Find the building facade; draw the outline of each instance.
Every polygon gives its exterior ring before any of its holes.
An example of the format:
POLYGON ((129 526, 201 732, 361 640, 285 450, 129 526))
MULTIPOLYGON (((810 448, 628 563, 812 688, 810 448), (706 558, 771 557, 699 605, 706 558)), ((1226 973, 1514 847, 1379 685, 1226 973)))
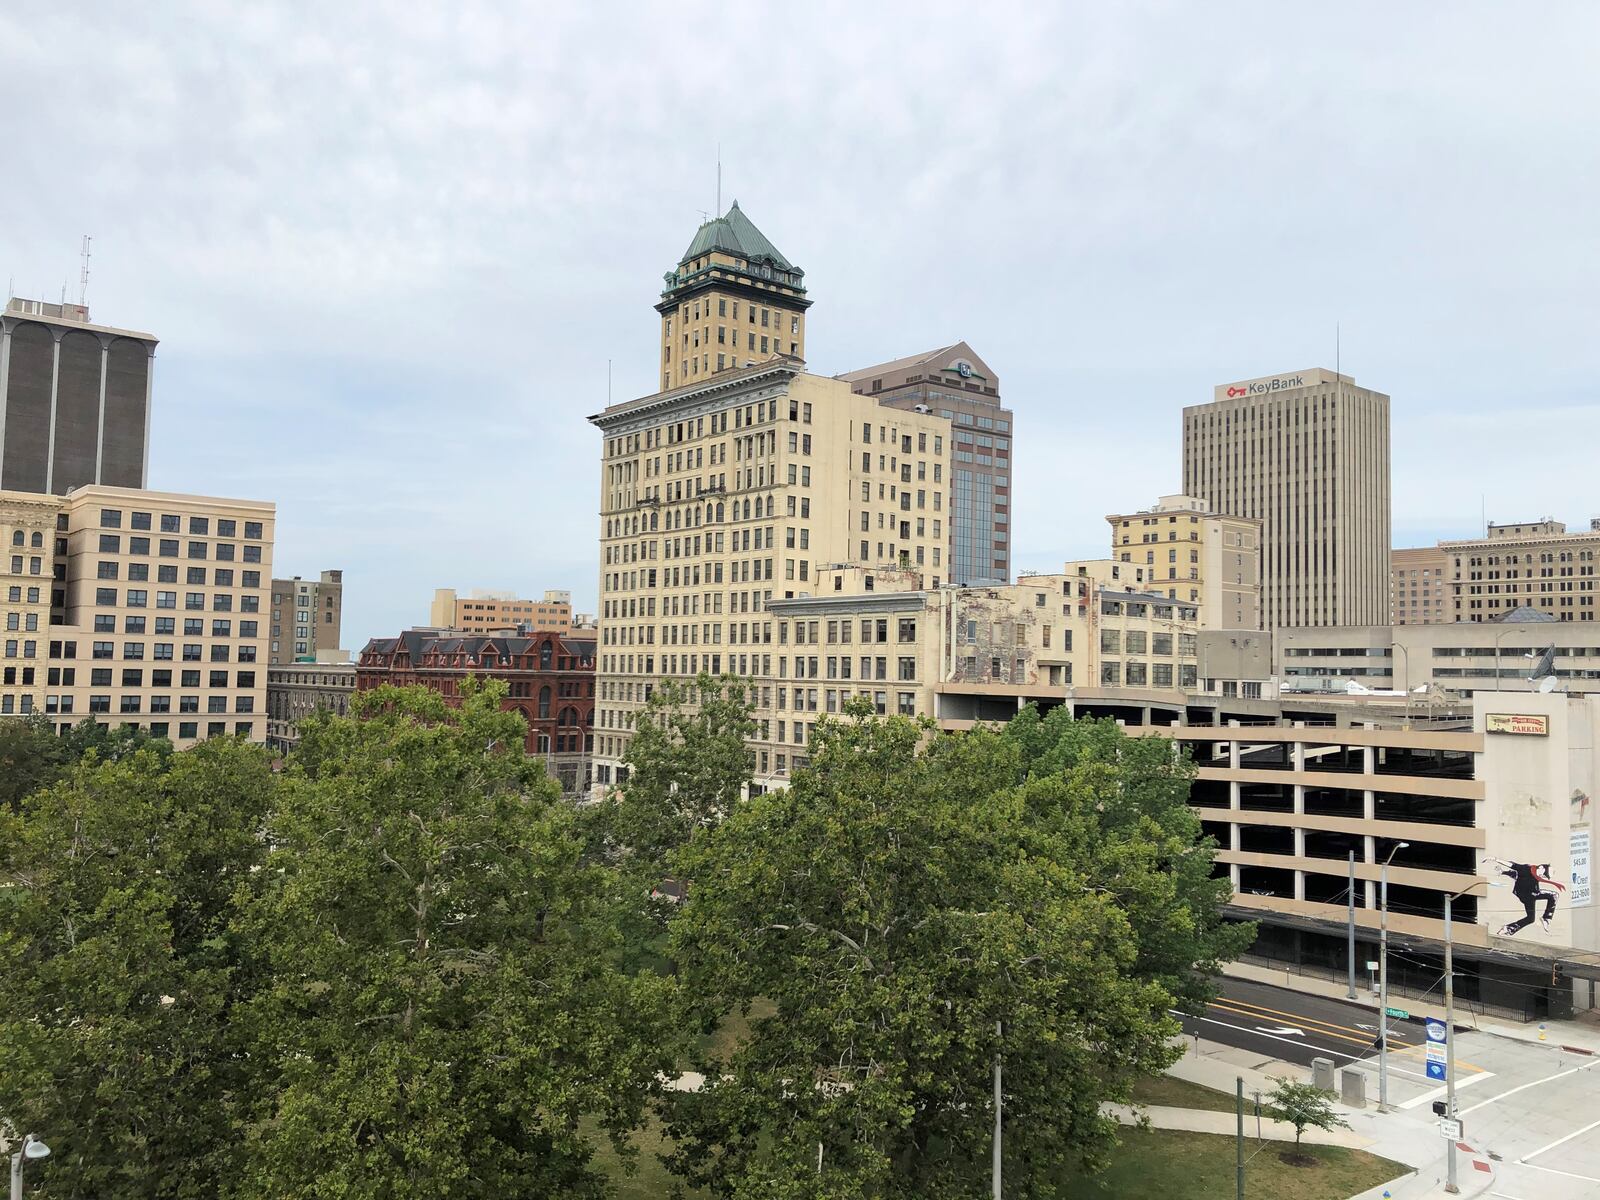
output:
POLYGON ((785 359, 719 374, 711 380, 614 406, 590 418, 604 433, 601 499, 600 646, 596 736, 596 778, 603 785, 613 782, 626 747, 631 720, 660 678, 731 672, 755 679, 771 675, 773 623, 765 612, 768 601, 816 592, 827 567, 841 564, 912 569, 932 588, 944 583, 950 424, 935 415, 888 410, 839 381, 806 374, 785 359))
POLYGON ((594 731, 596 642, 552 631, 523 636, 462 636, 415 629, 394 638, 372 639, 361 652, 356 667, 356 689, 361 692, 389 684, 400 686, 421 685, 437 691, 453 704, 459 704, 462 683, 468 676, 503 681, 508 689, 501 708, 520 713, 528 723, 526 750, 545 759, 552 774, 570 795, 588 791, 594 731))
POLYGON ((1438 624, 1456 620, 1450 600, 1450 557, 1440 546, 1394 549, 1391 553, 1391 607, 1393 623, 1398 625, 1438 624))
POLYGON ((1112 556, 1120 562, 1144 565, 1149 575, 1149 589, 1192 604, 1198 611, 1202 629, 1259 629, 1261 625, 1260 520, 1217 514, 1205 500, 1187 496, 1163 496, 1154 507, 1131 514, 1107 515, 1112 535, 1112 556))
POLYGON ((546 590, 540 600, 518 598, 512 592, 475 589, 460 598, 454 589, 436 589, 430 610, 429 626, 439 629, 483 633, 522 628, 534 631, 568 632, 574 629, 571 592, 562 590, 546 590))
POLYGON ((1212 403, 1184 408, 1183 489, 1187 495, 1205 497, 1218 512, 1261 521, 1262 618, 1265 628, 1387 623, 1390 619, 1390 485, 1389 398, 1324 369, 1310 370, 1216 386, 1212 403))
POLYGON ((1541 654, 1552 648, 1554 676, 1561 691, 1576 694, 1600 693, 1600 639, 1581 625, 1551 620, 1547 614, 1526 612, 1531 619, 1488 622, 1277 630, 1275 649, 1277 669, 1287 691, 1345 690, 1351 683, 1367 689, 1417 693, 1436 686, 1466 698, 1485 692, 1528 692, 1536 686, 1530 678, 1541 654))
POLYGON ((775 357, 805 359, 805 311, 810 305, 804 285, 804 272, 789 262, 742 212, 736 199, 727 213, 702 224, 675 270, 667 272, 657 310, 661 317, 660 372, 662 392, 689 385, 722 371, 757 364, 775 357))
POLYGON ((46 663, 53 597, 55 552, 61 501, 52 495, 0 491, 0 594, 3 598, 3 656, 0 660, 0 716, 23 715, 43 710, 46 677, 46 663))
POLYGON ((1067 564, 1060 574, 1025 576, 1015 584, 930 590, 916 571, 844 567, 828 569, 816 593, 769 601, 768 614, 776 628, 771 661, 763 657, 764 674, 752 682, 758 731, 752 745, 755 787, 781 786, 806 762, 814 725, 824 716, 840 713, 852 699, 865 699, 877 713, 932 718, 948 729, 968 728, 976 721, 1006 721, 1028 703, 1057 704, 1084 682, 1141 688, 1172 697, 1196 685, 1195 608, 1160 596, 1122 590, 1111 577, 1122 572, 1121 564, 1099 561, 1067 564))
POLYGON ((1132 733, 1171 737, 1189 748, 1198 769, 1190 794, 1205 832, 1217 840, 1217 871, 1233 884, 1232 911, 1262 924, 1253 954, 1344 979, 1347 960, 1346 927, 1352 875, 1358 964, 1374 957, 1383 863, 1389 860, 1388 920, 1391 938, 1404 937, 1407 954, 1390 960, 1392 988, 1415 995, 1438 987, 1444 900, 1486 880, 1504 885, 1459 896, 1453 906, 1458 998, 1532 1020, 1594 1006, 1600 944, 1589 857, 1594 835, 1593 776, 1600 698, 1508 692, 1476 695, 1464 715, 1446 720, 1369 720, 1364 710, 1287 698, 1280 702, 1216 701, 1191 696, 1178 703, 1081 692, 1070 701, 1077 715, 1116 719, 1132 733))
POLYGON ((1493 621, 1516 608, 1543 610, 1562 622, 1591 622, 1595 620, 1595 556, 1600 547, 1600 519, 1591 521, 1589 530, 1569 533, 1564 523, 1547 519, 1541 521, 1488 525, 1486 538, 1442 541, 1437 548, 1445 556, 1449 594, 1446 620, 1465 622, 1493 621))
POLYGON ((265 741, 267 602, 270 587, 275 510, 272 503, 95 486, 76 488, 62 499, 54 548, 52 602, 44 712, 63 730, 88 717, 104 724, 141 726, 181 748, 203 738, 230 734, 265 741))
POLYGON ((346 715, 350 698, 355 691, 356 665, 350 662, 311 662, 270 664, 267 673, 267 743, 270 748, 286 754, 299 744, 299 723, 319 711, 341 716, 346 715))
POLYGON ((932 413, 950 421, 952 428, 952 476, 947 561, 949 582, 962 585, 1010 581, 1012 573, 1012 452, 1014 445, 1014 414, 1002 404, 997 376, 966 342, 839 375, 854 391, 895 409, 932 413))
POLYGON ((342 569, 323 570, 316 580, 305 580, 298 576, 287 579, 273 579, 271 586, 271 634, 269 648, 269 665, 316 660, 338 650, 341 642, 342 607, 342 569))
POLYGON ((91 324, 87 307, 11 298, 0 318, 0 489, 64 494, 73 487, 96 484, 142 489, 146 482, 153 359, 157 340, 153 335, 91 324))

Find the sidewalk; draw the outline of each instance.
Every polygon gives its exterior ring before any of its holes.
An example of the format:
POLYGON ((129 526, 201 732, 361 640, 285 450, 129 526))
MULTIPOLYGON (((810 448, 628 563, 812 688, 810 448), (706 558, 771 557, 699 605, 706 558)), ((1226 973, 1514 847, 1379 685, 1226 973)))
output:
MULTIPOLYGON (((1458 1026, 1518 1041, 1564 1047, 1581 1054, 1600 1054, 1600 1029, 1588 1022, 1551 1020, 1544 1023, 1522 1024, 1478 1015, 1458 1005, 1455 1017, 1458 1026)), ((1358 986, 1356 1000, 1348 999, 1347 984, 1248 963, 1237 962, 1224 965, 1223 975, 1353 1004, 1377 1012, 1378 1004, 1366 988, 1358 986)), ((1430 998, 1392 997, 1392 1002, 1417 1016, 1444 1020, 1443 1004, 1430 998)))
MULTIPOLYGON (((1139 1110, 1128 1106, 1108 1105, 1105 1110, 1124 1125, 1138 1124, 1143 1112, 1152 1128, 1237 1136, 1237 1118, 1235 1113, 1170 1107, 1154 1106, 1139 1110)), ((1341 1146, 1353 1149, 1368 1149, 1369 1141, 1350 1130, 1338 1129, 1327 1131, 1312 1128, 1307 1130, 1300 1140, 1306 1144, 1341 1146)), ((1264 1117, 1259 1122, 1260 1140, 1293 1143, 1297 1140, 1293 1124, 1264 1117)), ((1245 1133, 1248 1140, 1257 1140, 1257 1124, 1251 1101, 1246 1099, 1245 1133)))
MULTIPOLYGON (((1422 1108, 1379 1113, 1374 1105, 1359 1109, 1348 1107, 1334 1099, 1333 1108, 1350 1126, 1349 1130, 1325 1131, 1308 1130, 1303 1140, 1309 1143, 1348 1146, 1406 1165, 1411 1171, 1353 1200, 1431 1200, 1448 1195, 1443 1190, 1445 1146, 1429 1111, 1422 1108)), ((1279 1060, 1261 1064, 1254 1068, 1240 1062, 1246 1053, 1219 1043, 1184 1038, 1184 1055, 1167 1071, 1171 1076, 1233 1095, 1239 1077, 1245 1081, 1246 1137, 1255 1138, 1254 1093, 1259 1089, 1264 1100, 1279 1078, 1309 1081, 1310 1069, 1279 1060)), ((1148 1110, 1152 1126, 1235 1135, 1237 1118, 1234 1113, 1152 1108, 1148 1110)), ((1461 1197, 1481 1196, 1496 1177, 1493 1163, 1467 1143, 1457 1143, 1461 1197)), ((1263 1139, 1293 1141, 1293 1126, 1262 1118, 1263 1139)))

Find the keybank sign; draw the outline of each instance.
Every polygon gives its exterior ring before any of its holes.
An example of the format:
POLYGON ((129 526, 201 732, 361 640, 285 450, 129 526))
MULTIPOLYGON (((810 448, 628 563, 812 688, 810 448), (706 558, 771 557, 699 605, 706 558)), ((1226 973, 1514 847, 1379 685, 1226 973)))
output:
POLYGON ((1252 396, 1263 396, 1286 390, 1303 388, 1307 386, 1307 377, 1303 374, 1277 376, 1229 385, 1225 387, 1225 396, 1229 398, 1252 396))

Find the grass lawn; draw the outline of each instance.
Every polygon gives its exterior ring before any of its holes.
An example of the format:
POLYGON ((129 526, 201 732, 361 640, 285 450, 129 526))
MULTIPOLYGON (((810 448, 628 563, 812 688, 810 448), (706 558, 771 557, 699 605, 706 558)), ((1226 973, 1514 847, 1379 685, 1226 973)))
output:
MULTIPOLYGON (((1122 1131, 1122 1143, 1110 1168, 1101 1175, 1077 1181, 1073 1195, 1113 1198, 1117 1200, 1211 1200, 1235 1195, 1235 1143, 1232 1137, 1167 1130, 1143 1131, 1129 1128, 1122 1131)), ((1338 1147, 1304 1146, 1301 1151, 1319 1160, 1316 1167, 1292 1167, 1281 1163, 1277 1154, 1293 1144, 1246 1140, 1245 1196, 1253 1200, 1341 1200, 1408 1172, 1408 1167, 1361 1151, 1338 1147)))
MULTIPOLYGON (((1235 1095, 1163 1074, 1142 1079, 1133 1088, 1133 1100, 1140 1105, 1173 1107, 1231 1112, 1235 1111, 1235 1095)), ((1254 1105, 1252 1096, 1247 1092, 1245 1099, 1245 1112, 1248 1120, 1254 1117, 1254 1105)))
POLYGON ((722 1057, 727 1055, 749 1034, 751 1019, 759 1019, 773 1015, 777 1008, 770 1000, 758 999, 752 1003, 749 1018, 735 1011, 724 1019, 716 1030, 701 1041, 702 1049, 722 1057))
MULTIPOLYGON (((672 1186, 677 1182, 655 1155, 664 1147, 665 1140, 659 1128, 653 1122, 633 1137, 633 1145, 640 1151, 635 1161, 636 1173, 630 1176, 625 1174, 624 1167, 608 1143, 602 1147, 595 1161, 615 1183, 617 1200, 657 1200, 670 1195, 672 1186)), ((689 1192, 690 1197, 704 1196, 699 1192, 689 1192)))

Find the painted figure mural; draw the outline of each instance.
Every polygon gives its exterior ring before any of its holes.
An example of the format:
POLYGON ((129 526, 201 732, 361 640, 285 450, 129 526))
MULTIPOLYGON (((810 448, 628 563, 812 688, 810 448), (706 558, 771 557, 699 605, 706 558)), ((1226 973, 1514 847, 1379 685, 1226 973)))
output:
POLYGON ((1549 864, 1516 863, 1501 859, 1495 859, 1502 869, 1499 873, 1512 879, 1512 894, 1524 906, 1525 916, 1503 926, 1497 933, 1501 936, 1514 936, 1535 921, 1537 910, 1542 901, 1543 912, 1538 918, 1544 931, 1549 933, 1558 895, 1566 890, 1566 886, 1549 878, 1549 864))

